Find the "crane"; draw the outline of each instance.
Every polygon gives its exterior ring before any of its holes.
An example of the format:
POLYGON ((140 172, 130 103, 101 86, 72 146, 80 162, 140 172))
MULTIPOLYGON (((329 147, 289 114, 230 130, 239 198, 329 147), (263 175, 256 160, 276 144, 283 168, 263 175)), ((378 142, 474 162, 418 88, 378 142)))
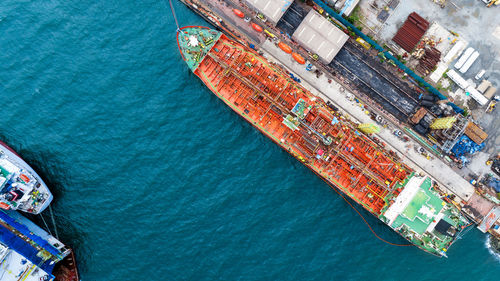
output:
POLYGON ((352 5, 355 0, 347 0, 344 5, 342 9, 339 13, 340 16, 344 15, 343 14, 347 9, 348 8, 352 5))

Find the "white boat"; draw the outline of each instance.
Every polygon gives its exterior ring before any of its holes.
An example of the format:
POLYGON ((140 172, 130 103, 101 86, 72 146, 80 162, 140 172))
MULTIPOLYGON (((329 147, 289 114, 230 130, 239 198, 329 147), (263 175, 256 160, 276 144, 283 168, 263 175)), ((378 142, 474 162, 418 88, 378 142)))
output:
POLYGON ((7 210, 17 210, 34 214, 38 214, 48 207, 53 198, 51 193, 46 185, 38 174, 12 149, 4 143, 0 141, 0 208, 7 210))

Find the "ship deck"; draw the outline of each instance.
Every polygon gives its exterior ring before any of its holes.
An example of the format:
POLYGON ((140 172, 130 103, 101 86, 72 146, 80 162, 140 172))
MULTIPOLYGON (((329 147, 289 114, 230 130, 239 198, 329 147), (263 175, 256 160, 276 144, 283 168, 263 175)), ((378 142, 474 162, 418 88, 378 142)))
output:
POLYGON ((419 185, 415 187, 416 192, 408 203, 395 219, 391 225, 395 229, 401 232, 401 234, 414 243, 428 251, 440 251, 449 247, 455 238, 451 235, 442 230, 436 230, 439 228, 438 224, 444 221, 442 224, 451 226, 456 229, 459 229, 467 222, 460 219, 458 212, 453 209, 436 194, 432 189, 432 180, 427 176, 419 185))
POLYGON ((323 100, 315 96, 290 77, 288 72, 278 64, 270 62, 251 49, 229 39, 222 33, 203 27, 184 27, 178 34, 177 39, 182 56, 195 75, 199 77, 208 88, 238 114, 317 174, 334 188, 338 189, 390 226, 408 240, 420 248, 437 256, 442 256, 467 224, 466 220, 452 204, 442 201, 439 195, 433 191, 433 181, 429 178, 416 175, 413 170, 400 161, 393 152, 356 129, 358 125, 336 111, 327 106, 323 100))
POLYGON ((356 130, 355 124, 328 108, 325 103, 295 82, 274 65, 270 64, 253 51, 229 40, 222 34, 213 46, 193 48, 190 43, 194 41, 203 42, 214 35, 203 29, 194 30, 187 28, 179 34, 178 40, 181 51, 186 61, 201 59, 192 70, 214 93, 232 108, 256 127, 330 183, 341 190, 378 217, 391 199, 401 191, 402 183, 413 171, 392 157, 384 149, 356 130))

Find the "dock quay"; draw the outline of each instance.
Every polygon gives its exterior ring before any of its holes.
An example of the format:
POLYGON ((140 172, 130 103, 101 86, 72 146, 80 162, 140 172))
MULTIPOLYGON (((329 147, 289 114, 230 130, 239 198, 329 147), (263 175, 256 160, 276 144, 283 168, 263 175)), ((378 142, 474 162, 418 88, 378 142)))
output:
MULTIPOLYGON (((408 121, 421 106, 423 90, 409 79, 402 80, 388 64, 383 65, 372 56, 368 50, 356 42, 355 38, 349 38, 344 45, 339 47, 337 54, 331 61, 326 61, 311 51, 312 46, 303 46, 293 34, 300 28, 300 24, 309 13, 319 14, 313 7, 294 1, 282 8, 284 10, 279 17, 268 18, 248 1, 234 1, 180 0, 186 5, 229 36, 252 48, 299 81, 301 85, 357 123, 362 124, 375 123, 379 128, 378 132, 370 133, 370 137, 382 146, 390 148, 402 162, 418 172, 422 171, 430 175, 437 183, 442 195, 460 209, 483 232, 488 232, 500 237, 500 211, 499 202, 489 193, 476 188, 469 179, 464 178, 457 168, 450 165, 450 160, 436 145, 420 135, 408 121), (284 43, 307 62, 301 63, 279 46, 280 41, 284 43), (234 8, 244 14, 243 19, 234 13, 234 8), (252 24, 258 25, 263 32, 256 29, 252 24)), ((348 29, 336 22, 337 27, 347 33, 348 29)), ((458 134, 454 139, 453 146, 458 140, 458 134)))

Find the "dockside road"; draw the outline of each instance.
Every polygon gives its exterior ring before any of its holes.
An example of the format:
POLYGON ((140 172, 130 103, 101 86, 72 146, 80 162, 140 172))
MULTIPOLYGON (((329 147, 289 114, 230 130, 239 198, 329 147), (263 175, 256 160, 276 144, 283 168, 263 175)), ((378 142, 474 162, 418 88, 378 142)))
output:
MULTIPOLYGON (((182 2, 194 2, 200 5, 205 5, 210 12, 214 13, 222 20, 222 24, 237 33, 242 35, 259 49, 269 60, 281 65, 302 79, 301 84, 314 94, 331 103, 343 111, 343 114, 360 123, 374 123, 366 112, 368 108, 353 100, 354 94, 336 81, 340 77, 333 77, 330 73, 325 73, 319 77, 312 71, 307 71, 304 65, 297 64, 290 55, 283 52, 273 41, 264 39, 261 34, 252 29, 249 24, 242 19, 236 17, 232 12, 232 8, 239 8, 247 12, 246 8, 236 6, 234 2, 217 1, 209 2, 201 0, 196 1, 188 0, 182 2)), ((392 133, 395 128, 402 129, 400 123, 395 122, 390 117, 386 119, 391 121, 391 126, 382 129, 376 136, 398 155, 404 162, 418 172, 423 171, 433 177, 446 192, 457 196, 456 203, 463 204, 469 200, 474 192, 474 187, 439 158, 428 159, 415 150, 421 146, 414 141, 405 142, 392 133)), ((377 110, 372 106, 369 110, 377 110)), ((344 82, 348 84, 349 80, 344 82)))

